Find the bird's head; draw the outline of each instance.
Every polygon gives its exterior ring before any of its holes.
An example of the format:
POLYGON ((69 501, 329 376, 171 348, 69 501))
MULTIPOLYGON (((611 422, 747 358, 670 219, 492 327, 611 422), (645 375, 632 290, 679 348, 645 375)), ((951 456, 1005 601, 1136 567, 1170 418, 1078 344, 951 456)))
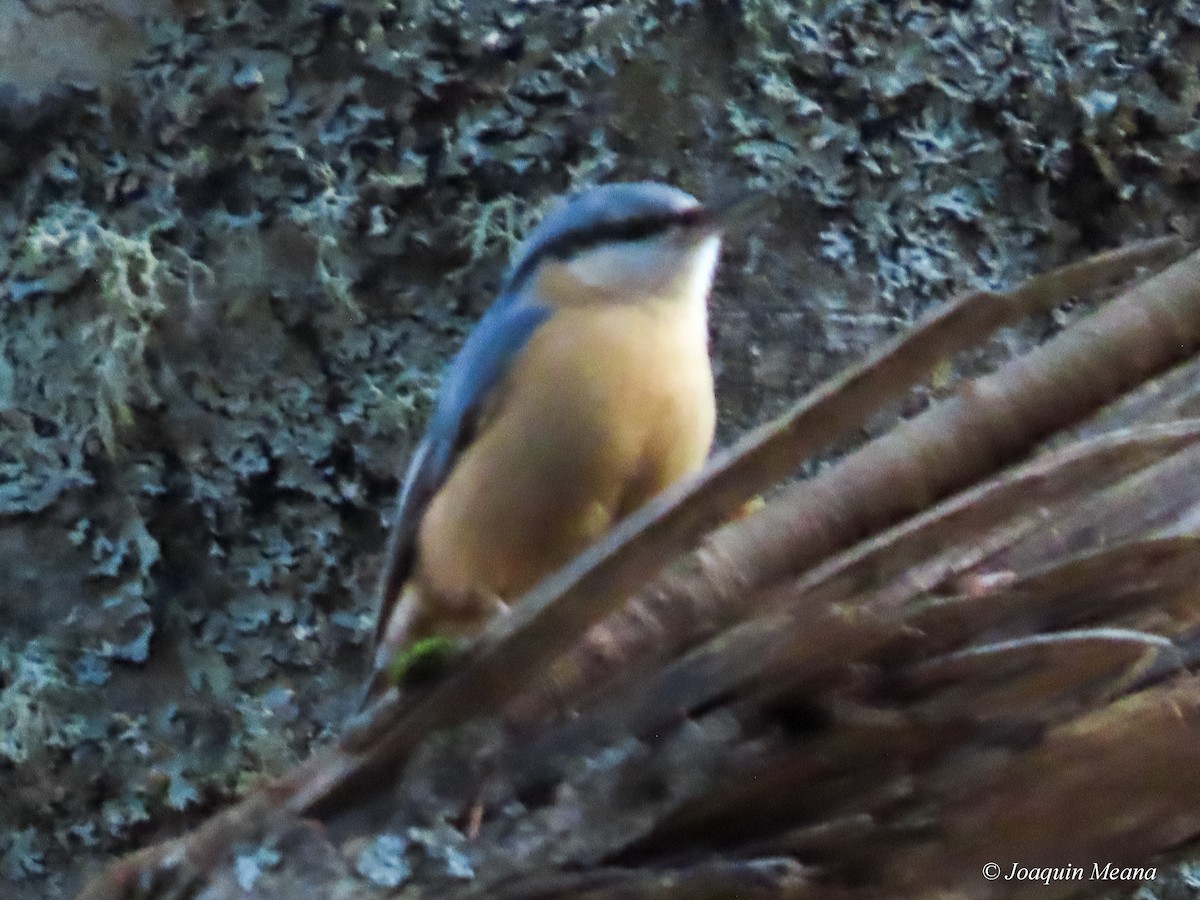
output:
POLYGON ((540 300, 557 306, 594 302, 638 302, 654 299, 693 299, 703 304, 710 288, 719 250, 723 217, 683 191, 658 182, 611 183, 587 189, 564 200, 539 223, 516 253, 505 284, 506 292, 533 292, 540 300))

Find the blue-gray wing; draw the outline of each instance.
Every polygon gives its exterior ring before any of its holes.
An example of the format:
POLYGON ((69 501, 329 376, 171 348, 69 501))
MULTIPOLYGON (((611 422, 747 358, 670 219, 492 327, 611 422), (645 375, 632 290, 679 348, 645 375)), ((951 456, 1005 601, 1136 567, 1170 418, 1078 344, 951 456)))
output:
POLYGON ((378 616, 374 641, 377 646, 386 628, 393 607, 414 565, 417 533, 426 507, 447 479, 459 455, 474 441, 480 416, 489 399, 534 332, 551 315, 551 308, 532 302, 517 292, 502 295, 481 319, 447 369, 429 425, 412 458, 398 498, 396 513, 379 579, 378 616))

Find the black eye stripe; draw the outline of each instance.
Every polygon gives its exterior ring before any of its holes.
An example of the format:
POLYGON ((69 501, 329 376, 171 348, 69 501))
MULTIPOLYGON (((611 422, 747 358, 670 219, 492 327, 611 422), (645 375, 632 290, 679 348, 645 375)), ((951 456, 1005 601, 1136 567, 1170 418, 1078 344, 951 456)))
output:
POLYGON ((585 229, 566 232, 545 243, 521 262, 508 279, 508 289, 517 288, 545 259, 567 260, 596 247, 606 244, 643 240, 665 232, 673 226, 694 226, 708 221, 711 217, 706 209, 700 206, 669 213, 649 215, 617 221, 596 223, 585 229))

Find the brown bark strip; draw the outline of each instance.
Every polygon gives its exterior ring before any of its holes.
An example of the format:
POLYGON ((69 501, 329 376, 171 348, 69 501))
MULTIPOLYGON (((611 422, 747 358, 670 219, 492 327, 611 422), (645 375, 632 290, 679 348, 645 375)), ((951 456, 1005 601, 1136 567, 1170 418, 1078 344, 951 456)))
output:
POLYGON ((1160 425, 1114 431, 1037 457, 978 486, 962 492, 824 562, 784 589, 789 595, 815 595, 828 604, 902 575, 931 589, 957 573, 964 572, 1035 532, 1040 532, 1048 520, 1057 520, 1063 506, 1082 504, 1087 497, 1099 495, 1110 500, 1106 487, 1176 456, 1200 440, 1200 418, 1160 425))
POLYGON ((955 885, 968 897, 1007 896, 1063 897, 1087 888, 1087 882, 1000 884, 990 889, 980 876, 982 865, 989 861, 1052 866, 1078 862, 1090 873, 1092 861, 1136 866, 1200 831, 1200 682, 1191 675, 1171 685, 1137 694, 1052 730, 1037 748, 986 769, 948 765, 924 778, 921 793, 934 801, 923 805, 938 826, 928 838, 905 846, 898 831, 891 837, 896 843, 880 858, 885 875, 879 881, 882 893, 923 894, 933 885, 955 885))

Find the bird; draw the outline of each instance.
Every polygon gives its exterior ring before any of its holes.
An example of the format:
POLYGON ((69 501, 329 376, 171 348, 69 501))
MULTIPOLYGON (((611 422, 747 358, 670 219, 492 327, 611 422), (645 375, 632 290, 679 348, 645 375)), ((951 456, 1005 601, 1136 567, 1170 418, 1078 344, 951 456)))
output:
POLYGON ((443 639, 467 644, 498 614, 670 484, 700 469, 715 438, 716 402, 709 350, 708 305, 724 231, 722 207, 706 206, 678 187, 650 181, 608 183, 586 188, 558 202, 516 249, 498 294, 446 369, 425 431, 412 456, 400 490, 379 576, 372 667, 364 701, 396 681, 395 661, 421 641, 443 639))

